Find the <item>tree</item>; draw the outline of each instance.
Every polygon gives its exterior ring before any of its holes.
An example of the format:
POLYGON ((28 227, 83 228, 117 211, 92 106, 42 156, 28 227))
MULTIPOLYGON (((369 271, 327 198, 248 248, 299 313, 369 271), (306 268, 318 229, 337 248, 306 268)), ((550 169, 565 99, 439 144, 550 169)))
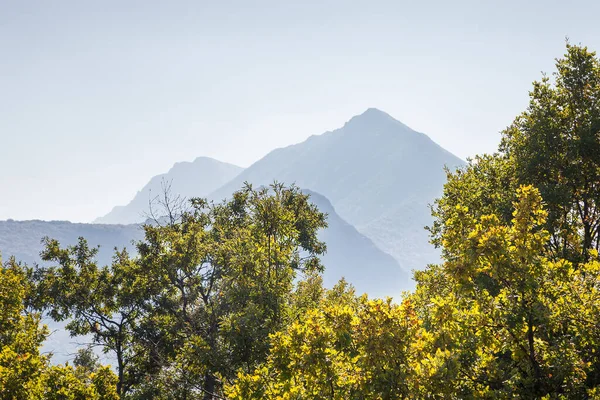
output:
POLYGON ((508 157, 500 153, 490 155, 479 155, 469 160, 466 167, 454 171, 446 170, 447 180, 444 186, 443 195, 435 201, 432 211, 434 222, 428 229, 431 233, 432 243, 443 250, 442 238, 450 220, 455 219, 462 208, 466 207, 473 216, 478 217, 488 214, 495 214, 504 223, 510 223, 512 218, 513 204, 516 199, 516 190, 518 186, 514 165, 508 157))
POLYGON ((0 398, 4 399, 19 398, 26 398, 28 393, 32 393, 39 398, 43 390, 43 378, 42 373, 48 362, 47 358, 39 354, 39 347, 47 334, 47 330, 44 326, 40 326, 40 315, 25 313, 24 303, 28 286, 25 271, 13 258, 6 263, 1 265, 0 272, 0 398))
POLYGON ((416 296, 425 328, 433 334, 434 355, 430 357, 431 368, 429 382, 435 393, 459 393, 463 397, 522 391, 527 396, 540 396, 544 393, 560 393, 564 396, 584 396, 598 384, 597 327, 589 323, 597 317, 598 286, 597 261, 600 231, 600 62, 594 53, 584 47, 567 44, 567 53, 557 63, 553 82, 548 76, 534 83, 529 106, 504 132, 498 154, 477 157, 461 170, 449 172, 443 195, 433 207, 432 243, 442 248, 444 263, 415 274, 419 285, 416 296), (538 214, 537 219, 526 219, 524 210, 538 214), (519 232, 528 234, 517 241, 519 232), (491 363, 478 365, 485 358, 491 363), (528 207, 524 197, 530 198, 528 207))
POLYGON ((143 295, 140 280, 144 276, 135 268, 137 267, 126 251, 116 251, 112 265, 99 267, 95 260, 97 249, 89 247, 85 239, 81 237, 75 246, 61 247, 58 241, 46 238, 42 259, 57 265, 38 267, 36 272, 38 297, 36 303, 39 310, 48 310, 51 317, 57 321, 68 321, 66 328, 72 336, 92 335, 93 343, 102 347, 105 352, 112 352, 117 362, 116 368, 118 376, 117 393, 122 396, 127 393, 140 377, 133 370, 133 361, 135 356, 132 336, 141 314, 140 299, 143 295))
POLYGON ((99 358, 94 352, 92 346, 87 347, 78 349, 77 353, 73 361, 73 365, 87 371, 92 372, 96 372, 100 367, 99 358))
POLYGON ((230 201, 212 205, 200 199, 192 199, 191 208, 175 219, 168 219, 166 224, 146 225, 145 240, 138 245, 140 267, 148 277, 146 305, 147 311, 141 342, 148 352, 148 359, 167 372, 168 381, 160 385, 185 392, 188 397, 218 398, 224 380, 233 379, 238 369, 250 370, 265 358, 268 351, 268 335, 282 328, 287 318, 286 300, 297 272, 322 270, 318 256, 325 251, 325 245, 316 238, 318 230, 326 226, 325 217, 297 187, 287 188, 278 183, 256 191, 249 185, 234 194, 230 201))
POLYGON ((458 202, 477 214, 493 213, 505 223, 511 222, 510 206, 513 201, 516 188, 520 185, 532 185, 539 189, 548 213, 545 227, 551 236, 546 244, 549 257, 567 259, 577 264, 590 260, 590 250, 600 250, 600 144, 600 62, 595 53, 585 47, 567 44, 566 54, 555 62, 557 70, 551 78, 545 75, 541 81, 534 82, 527 110, 518 116, 510 126, 502 132, 502 140, 497 154, 480 156, 470 161, 465 168, 456 172, 449 172, 443 195, 436 203, 432 213, 437 220, 431 228, 434 244, 441 246, 439 239, 446 221, 451 218, 458 202))
POLYGON ((417 274, 418 287, 413 299, 430 335, 430 350, 423 365, 430 365, 421 379, 428 381, 429 393, 465 398, 495 398, 516 395, 525 398, 539 398, 549 395, 567 398, 581 398, 599 384, 596 353, 600 343, 591 321, 597 321, 600 290, 597 260, 575 267, 567 260, 549 260, 545 251, 550 234, 544 230, 547 213, 543 208, 539 191, 531 186, 518 188, 511 224, 505 224, 494 214, 478 216, 478 211, 473 212, 459 204, 453 217, 447 220, 441 238, 444 248, 444 263, 417 274))
POLYGON ((600 59, 585 47, 567 44, 567 51, 564 57, 556 62, 557 71, 554 75, 554 83, 546 76, 539 82, 534 82, 528 109, 516 119, 511 126, 504 131, 501 149, 514 163, 518 180, 522 184, 532 184, 540 190, 549 213, 547 228, 551 234, 550 246, 554 254, 577 261, 588 261, 590 249, 599 250, 600 242, 600 59))
POLYGON ((420 324, 409 301, 396 305, 390 300, 369 300, 365 295, 359 298, 355 296, 352 288, 342 281, 339 285, 325 294, 315 308, 310 308, 299 318, 282 331, 271 335, 271 350, 266 362, 250 373, 240 373, 236 382, 226 388, 227 397, 234 399, 393 399, 412 397, 416 380, 414 374, 418 356, 415 345, 419 340, 420 324))
POLYGON ((0 399, 73 399, 118 400, 115 386, 116 378, 110 369, 103 367, 92 373, 88 371, 60 365, 50 366, 48 356, 41 355, 39 350, 48 333, 47 328, 40 324, 40 314, 28 312, 26 306, 33 286, 30 280, 31 270, 12 259, 3 265, 0 261, 0 399))
POLYGON ((317 239, 317 231, 326 226, 325 218, 299 189, 275 183, 268 188, 255 190, 249 185, 234 194, 231 200, 213 204, 201 199, 191 199, 189 208, 181 207, 173 210, 165 199, 165 218, 159 217, 144 226, 145 238, 137 244, 138 256, 131 258, 125 250, 116 252, 112 265, 99 267, 95 261, 96 249, 89 247, 82 237, 76 246, 62 248, 56 240, 47 239, 42 257, 55 265, 38 268, 36 275, 38 297, 34 300, 39 309, 48 310, 54 320, 68 320, 67 329, 75 336, 91 334, 93 343, 114 354, 117 361, 118 394, 134 398, 218 398, 224 381, 234 378, 239 369, 251 370, 265 359, 268 349, 268 335, 283 328, 290 316, 288 300, 297 272, 310 273, 323 270, 318 257, 325 252, 325 245, 317 239))

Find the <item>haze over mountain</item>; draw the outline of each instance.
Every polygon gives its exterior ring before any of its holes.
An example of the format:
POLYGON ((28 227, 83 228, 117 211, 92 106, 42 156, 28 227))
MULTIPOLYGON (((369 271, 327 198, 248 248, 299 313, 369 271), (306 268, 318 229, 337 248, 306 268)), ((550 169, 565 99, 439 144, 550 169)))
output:
POLYGON ((319 236, 327 245, 327 253, 321 258, 326 268, 323 277, 325 286, 332 287, 342 277, 354 285, 358 293, 367 293, 372 297, 394 296, 397 298, 401 291, 415 288, 409 273, 402 268, 392 256, 382 251, 368 238, 359 232, 351 225, 340 217, 329 200, 320 194, 309 190, 302 190, 310 195, 310 200, 318 207, 320 211, 328 214, 328 228, 322 231, 319 236))
POLYGON ((134 247, 131 242, 143 238, 143 230, 137 225, 96 224, 78 223, 73 223, 66 221, 42 221, 38 220, 22 221, 7 220, 9 221, 0 221, 0 252, 3 260, 7 260, 12 255, 18 260, 29 264, 40 263, 40 253, 43 249, 42 239, 46 236, 59 241, 63 246, 76 244, 79 237, 84 237, 90 246, 100 246, 97 258, 98 263, 105 265, 111 263, 114 248, 117 247, 121 249, 125 247, 133 253, 134 247))
POLYGON ((243 168, 207 157, 198 157, 192 162, 178 162, 166 173, 153 177, 136 195, 129 204, 122 206, 117 206, 105 216, 96 219, 94 223, 119 224, 129 224, 142 222, 147 218, 150 203, 154 198, 163 194, 163 186, 171 184, 171 193, 187 198, 206 196, 232 179, 241 172, 243 168))
POLYGON ((371 239, 378 247, 394 256, 405 269, 422 268, 438 259, 437 251, 428 243, 428 236, 424 228, 431 220, 428 204, 432 203, 441 193, 445 179, 444 167, 453 168, 463 165, 463 161, 441 147, 424 134, 415 131, 380 110, 371 108, 347 122, 342 128, 311 137, 301 143, 274 150, 250 166, 229 182, 209 196, 213 199, 221 199, 230 195, 246 181, 256 185, 263 185, 276 180, 287 184, 296 183, 299 187, 317 191, 329 199, 341 217, 371 239))

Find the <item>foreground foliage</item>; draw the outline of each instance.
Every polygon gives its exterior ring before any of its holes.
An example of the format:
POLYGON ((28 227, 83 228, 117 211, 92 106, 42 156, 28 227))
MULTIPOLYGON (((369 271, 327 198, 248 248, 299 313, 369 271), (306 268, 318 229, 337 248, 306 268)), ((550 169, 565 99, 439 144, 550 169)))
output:
POLYGON ((12 259, 0 266, 0 399, 74 399, 118 400, 115 386, 116 377, 108 367, 96 366, 93 370, 65 365, 50 365, 48 356, 40 354, 40 348, 48 333, 47 328, 41 324, 39 314, 26 312, 28 293, 31 289, 28 277, 28 270, 12 259))
POLYGON ((512 223, 505 225, 493 214, 474 218, 465 207, 459 210, 458 217, 449 221, 443 236, 447 262, 415 274, 419 287, 399 304, 357 296, 340 288, 333 289, 283 331, 271 336, 272 347, 268 360, 251 374, 241 374, 227 392, 234 399, 265 398, 302 399, 489 398, 540 398, 545 397, 584 398, 600 385, 600 331, 597 325, 600 320, 600 262, 596 259, 576 267, 567 260, 551 261, 542 253, 549 234, 541 228, 545 224, 547 213, 541 208, 541 198, 537 189, 529 186, 518 189, 512 223))
POLYGON ((419 322, 409 300, 398 306, 389 300, 370 300, 365 296, 357 297, 343 282, 317 301, 314 308, 309 309, 283 331, 271 336, 272 347, 267 362, 250 374, 240 374, 235 384, 227 389, 228 396, 233 399, 294 398, 310 399, 403 398, 411 395, 416 375, 414 355, 420 350, 414 348, 421 331, 419 322))
POLYGON ((564 259, 550 260, 543 254, 549 235, 543 228, 547 213, 541 208, 541 198, 537 189, 528 186, 518 189, 512 223, 505 225, 493 214, 474 217, 466 207, 458 207, 456 216, 448 221, 443 237, 445 263, 417 273, 418 288, 413 297, 428 333, 431 349, 424 362, 430 365, 431 393, 463 398, 506 398, 516 395, 523 398, 539 398, 545 395, 584 398, 588 389, 600 386, 600 366, 597 354, 600 349, 600 332, 596 324, 600 319, 600 264, 597 259, 578 265, 564 259))

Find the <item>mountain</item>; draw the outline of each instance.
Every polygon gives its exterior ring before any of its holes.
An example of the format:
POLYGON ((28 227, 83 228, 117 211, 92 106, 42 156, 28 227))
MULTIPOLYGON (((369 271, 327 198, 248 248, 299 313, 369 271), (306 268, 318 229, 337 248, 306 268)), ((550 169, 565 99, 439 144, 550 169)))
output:
POLYGON ((390 255, 382 251, 368 238, 362 234, 338 215, 330 201, 322 195, 309 190, 302 191, 310 195, 310 201, 316 205, 321 212, 327 213, 328 228, 322 231, 318 237, 327 244, 327 252, 322 259, 325 269, 323 277, 325 287, 331 287, 343 277, 355 287, 358 293, 367 293, 372 297, 394 296, 398 298, 402 290, 414 289, 414 284, 409 273, 402 269, 396 260, 390 255))
POLYGON ((146 218, 149 211, 149 202, 163 193, 163 186, 170 183, 171 195, 179 195, 186 198, 197 197, 204 197, 231 180, 243 170, 243 168, 206 157, 200 157, 191 162, 178 162, 166 173, 153 177, 135 196, 130 203, 124 206, 115 206, 113 210, 103 217, 98 218, 93 222, 107 224, 129 224, 143 222, 146 218))
POLYGON ((313 136, 301 143, 274 150, 248 168, 209 196, 213 199, 221 199, 229 196, 246 181, 256 185, 265 185, 275 180, 313 190, 327 197, 341 217, 371 239, 383 251, 392 255, 406 270, 423 268, 429 263, 439 261, 438 253, 428 242, 428 234, 423 228, 432 222, 428 206, 440 195, 446 178, 443 167, 454 168, 464 165, 463 161, 441 147, 424 134, 415 131, 380 110, 372 108, 350 120, 342 127, 336 130, 313 136))

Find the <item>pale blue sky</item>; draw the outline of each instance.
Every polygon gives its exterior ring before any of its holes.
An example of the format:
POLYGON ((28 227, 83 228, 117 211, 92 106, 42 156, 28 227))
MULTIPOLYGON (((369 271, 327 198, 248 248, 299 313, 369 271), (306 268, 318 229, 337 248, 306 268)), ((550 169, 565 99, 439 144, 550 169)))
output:
POLYGON ((564 53, 564 37, 600 51, 600 1, 292 1, 40 1, 0 0, 0 219, 64 219, 87 222, 109 211, 114 205, 127 203, 151 176, 167 171, 173 163, 206 155, 246 167, 275 147, 285 146, 342 125, 346 120, 370 107, 380 108, 463 158, 495 149, 501 131, 526 105, 531 81, 553 70, 553 59, 564 53))

